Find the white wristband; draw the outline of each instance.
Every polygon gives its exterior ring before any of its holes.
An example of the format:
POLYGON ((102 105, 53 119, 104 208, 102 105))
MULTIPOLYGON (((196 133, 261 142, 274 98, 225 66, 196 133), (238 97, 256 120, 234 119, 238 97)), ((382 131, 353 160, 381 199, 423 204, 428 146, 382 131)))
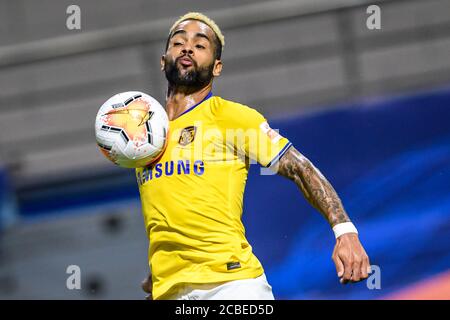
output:
POLYGON ((346 223, 341 223, 336 225, 332 228, 336 239, 342 235, 348 233, 354 233, 358 234, 358 232, 356 228, 352 222, 344 222, 346 223))

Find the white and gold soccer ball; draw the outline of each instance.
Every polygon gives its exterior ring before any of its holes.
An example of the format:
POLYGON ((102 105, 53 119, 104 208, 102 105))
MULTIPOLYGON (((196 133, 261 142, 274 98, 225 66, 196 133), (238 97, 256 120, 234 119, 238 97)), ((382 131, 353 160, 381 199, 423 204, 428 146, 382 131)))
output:
POLYGON ((110 160, 117 165, 128 168, 133 168, 144 167, 150 164, 159 158, 165 150, 169 126, 168 117, 164 109, 158 101, 149 95, 136 91, 129 91, 114 95, 101 106, 96 116, 95 127, 96 141, 102 153, 110 160))

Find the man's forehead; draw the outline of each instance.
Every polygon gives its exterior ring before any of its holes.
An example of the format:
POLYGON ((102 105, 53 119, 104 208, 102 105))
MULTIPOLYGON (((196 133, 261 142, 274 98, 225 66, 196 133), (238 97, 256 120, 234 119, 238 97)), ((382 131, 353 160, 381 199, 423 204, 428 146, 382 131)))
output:
POLYGON ((172 33, 173 34, 178 31, 182 30, 188 32, 199 32, 204 33, 209 36, 214 36, 214 31, 205 23, 201 21, 197 20, 187 20, 180 22, 174 29, 172 33))

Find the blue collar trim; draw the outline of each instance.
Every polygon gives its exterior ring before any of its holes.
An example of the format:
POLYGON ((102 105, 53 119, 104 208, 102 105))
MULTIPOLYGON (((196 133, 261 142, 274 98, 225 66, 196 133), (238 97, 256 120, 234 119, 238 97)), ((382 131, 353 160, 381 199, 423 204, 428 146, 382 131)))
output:
POLYGON ((186 110, 175 119, 177 119, 183 115, 191 111, 199 105, 213 96, 212 91, 210 91, 205 98, 193 106, 186 110))

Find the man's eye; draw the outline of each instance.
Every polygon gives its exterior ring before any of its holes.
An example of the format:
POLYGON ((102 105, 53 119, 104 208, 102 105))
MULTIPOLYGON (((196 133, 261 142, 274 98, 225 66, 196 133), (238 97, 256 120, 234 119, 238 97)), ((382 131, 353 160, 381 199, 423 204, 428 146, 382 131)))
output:
POLYGON ((176 42, 172 45, 177 46, 178 46, 182 44, 183 43, 177 42, 176 42))
POLYGON ((200 49, 204 49, 206 48, 202 45, 198 44, 195 46, 200 49))

